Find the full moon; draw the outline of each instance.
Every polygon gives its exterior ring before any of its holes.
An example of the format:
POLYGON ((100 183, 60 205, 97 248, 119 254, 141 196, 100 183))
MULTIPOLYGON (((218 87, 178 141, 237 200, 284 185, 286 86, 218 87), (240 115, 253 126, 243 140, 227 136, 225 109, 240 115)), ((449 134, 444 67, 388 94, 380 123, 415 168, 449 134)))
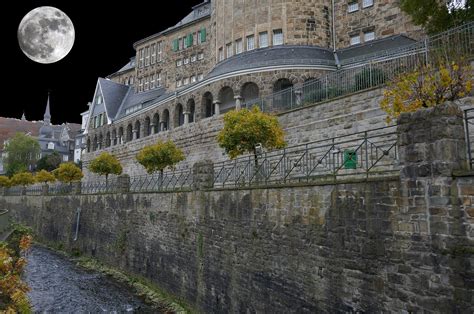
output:
POLYGON ((71 51, 75 38, 75 32, 74 27, 69 17, 63 12, 57 8, 46 6, 42 6, 30 11, 22 20, 18 29, 18 39, 20 47, 24 54, 33 61, 44 64, 48 64, 56 62, 64 58, 71 51))

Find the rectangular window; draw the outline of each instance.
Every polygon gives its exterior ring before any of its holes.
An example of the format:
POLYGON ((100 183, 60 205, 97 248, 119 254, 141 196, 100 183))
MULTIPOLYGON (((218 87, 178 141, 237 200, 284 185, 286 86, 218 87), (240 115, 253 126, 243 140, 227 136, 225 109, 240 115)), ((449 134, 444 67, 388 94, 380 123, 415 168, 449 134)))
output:
POLYGON ((259 34, 259 48, 263 48, 268 47, 268 33, 266 32, 262 32, 260 33, 259 34))
POLYGON ((134 81, 134 77, 130 77, 129 84, 132 85, 133 85, 134 81))
POLYGON ((151 78, 150 87, 150 89, 154 89, 155 87, 156 74, 153 74, 151 78))
POLYGON ((162 60, 162 54, 163 42, 159 42, 157 45, 157 62, 161 62, 162 60))
POLYGON ((139 52, 139 68, 142 68, 143 67, 144 57, 143 53, 143 49, 140 49, 139 52))
POLYGON ((195 83, 196 81, 196 76, 194 75, 192 76, 191 77, 191 83, 195 83))
POLYGON ((160 87, 161 85, 161 72, 157 74, 157 76, 156 87, 160 87))
POLYGON ((182 59, 180 59, 176 61, 177 68, 178 67, 182 66, 182 59))
POLYGON ((350 45, 355 45, 360 43, 360 35, 355 35, 357 36, 351 36, 350 41, 350 45))
POLYGON ((176 83, 176 85, 178 88, 181 87, 182 83, 181 79, 180 81, 179 79, 176 83))
POLYGON ((139 90, 140 92, 143 91, 143 79, 141 79, 143 78, 139 79, 139 90))
POLYGON ((204 56, 204 55, 202 52, 198 54, 198 60, 203 60, 204 56))
POLYGON ((251 36, 247 36, 246 40, 247 44, 247 51, 250 51, 255 49, 255 40, 254 35, 249 35, 251 36))
POLYGON ((197 55, 192 55, 191 58, 191 62, 196 62, 197 58, 197 55))
POLYGON ((103 117, 103 121, 102 125, 105 125, 107 122, 106 114, 104 112, 103 117))
POLYGON ((282 29, 278 29, 273 31, 273 44, 274 46, 278 45, 282 45, 283 43, 283 33, 282 29))
POLYGON ((174 52, 178 51, 179 47, 179 44, 178 39, 174 39, 172 43, 173 43, 172 45, 172 49, 174 52))
POLYGON ((193 43, 193 35, 191 32, 189 35, 188 33, 187 39, 188 37, 187 42, 187 47, 192 47, 193 43))
POLYGON ((363 0, 362 7, 365 8, 372 6, 373 6, 374 3, 373 0, 363 0))
POLYGON ((203 79, 203 74, 199 74, 198 77, 198 81, 202 81, 203 79))
POLYGON ((231 57, 233 54, 233 50, 232 43, 228 43, 226 46, 226 50, 227 58, 231 57))
POLYGON ((189 63, 190 60, 189 57, 186 57, 184 60, 183 64, 184 62, 184 65, 190 64, 189 63))
POLYGON ((146 92, 149 88, 149 79, 147 76, 145 79, 144 89, 146 92))
POLYGON ((235 41, 235 53, 238 54, 242 53, 243 50, 242 39, 239 39, 235 41))
POLYGON ((359 6, 358 2, 353 2, 348 4, 348 11, 349 13, 354 12, 359 10, 359 6))
POLYGON ((224 52, 222 47, 220 48, 219 49, 218 56, 218 60, 219 62, 224 60, 224 52))
POLYGON ((366 42, 371 41, 375 39, 375 32, 373 31, 365 33, 364 34, 364 42, 366 42))
POLYGON ((193 33, 193 40, 194 38, 193 42, 197 44, 198 42, 198 32, 194 32, 196 33, 193 33))
POLYGON ((189 78, 184 78, 183 83, 184 86, 189 84, 189 78))
POLYGON ((148 66, 150 63, 149 47, 145 47, 145 66, 148 66))
POLYGON ((198 35, 199 39, 199 43, 202 43, 206 41, 206 28, 202 28, 199 32, 199 37, 198 35))
POLYGON ((178 43, 178 50, 182 50, 183 48, 183 38, 179 38, 178 43))
POLYGON ((152 44, 151 47, 151 64, 154 64, 156 61, 156 44, 152 44))

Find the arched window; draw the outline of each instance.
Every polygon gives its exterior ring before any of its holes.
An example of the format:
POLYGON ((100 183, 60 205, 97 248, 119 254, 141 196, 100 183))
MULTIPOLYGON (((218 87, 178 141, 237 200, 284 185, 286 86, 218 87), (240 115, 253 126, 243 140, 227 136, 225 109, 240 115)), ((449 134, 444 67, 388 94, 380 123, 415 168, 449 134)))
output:
POLYGON ((111 141, 112 145, 115 145, 113 146, 117 145, 117 133, 115 128, 112 132, 112 136, 111 141))
POLYGON ((104 142, 103 141, 103 136, 101 133, 99 136, 98 147, 98 149, 102 149, 103 147, 104 142))
POLYGON ((128 124, 127 129, 126 138, 126 142, 128 142, 132 141, 133 137, 133 129, 132 124, 128 124))
POLYGON ((195 104, 194 99, 189 99, 191 100, 188 100, 187 106, 189 113, 189 123, 193 123, 195 120, 195 104))
POLYGON ((258 85, 252 82, 247 82, 249 83, 246 83, 242 86, 241 95, 243 99, 243 104, 245 104, 241 107, 245 107, 249 108, 256 104, 260 104, 259 94, 259 90, 258 85))
POLYGON ((110 147, 111 145, 111 137, 110 132, 107 132, 106 135, 105 143, 105 147, 110 147))
POLYGON ((98 144, 98 140, 96 134, 94 137, 92 150, 95 151, 97 150, 98 144))
POLYGON ((86 143, 87 147, 87 152, 90 153, 91 149, 91 142, 90 138, 87 138, 87 145, 86 143))
POLYGON ((231 87, 224 87, 220 90, 219 95, 219 99, 221 103, 220 106, 220 113, 224 113, 234 108, 235 106, 234 93, 231 87))
POLYGON ((169 124, 169 113, 168 109, 165 109, 163 112, 163 116, 162 121, 164 122, 163 125, 163 130, 168 130, 172 127, 169 124))
POLYGON ((120 127, 118 133, 118 144, 123 144, 124 142, 124 131, 123 127, 120 127))
POLYGON ((152 120, 154 131, 155 134, 160 132, 161 131, 160 126, 160 117, 158 113, 155 113, 153 116, 153 120, 152 120))
POLYGON ((141 136, 141 125, 139 120, 138 120, 135 122, 134 131, 136 134, 136 139, 139 139, 141 136))
POLYGON ((183 106, 180 104, 178 104, 175 113, 176 111, 176 117, 175 124, 176 122, 178 126, 182 126, 184 123, 184 119, 183 106))
POLYGON ((145 137, 150 135, 151 134, 151 130, 150 123, 151 125, 150 118, 148 117, 146 117, 144 123, 144 132, 143 136, 145 137))
POLYGON ((210 117, 214 115, 215 111, 215 109, 213 103, 213 97, 211 93, 209 92, 207 92, 203 95, 201 104, 203 111, 204 117, 210 117))
POLYGON ((287 78, 283 78, 278 80, 274 83, 273 90, 274 94, 273 95, 273 108, 283 110, 287 109, 291 109, 295 104, 295 96, 293 88, 292 89, 293 85, 290 80, 286 79, 287 78))

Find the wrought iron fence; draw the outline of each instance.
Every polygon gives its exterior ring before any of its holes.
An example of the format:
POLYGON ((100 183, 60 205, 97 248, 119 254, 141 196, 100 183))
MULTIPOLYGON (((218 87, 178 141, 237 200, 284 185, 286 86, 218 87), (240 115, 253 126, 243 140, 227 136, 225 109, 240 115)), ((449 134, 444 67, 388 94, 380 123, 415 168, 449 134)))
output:
POLYGON ((464 111, 465 121, 465 125, 466 137, 467 147, 468 159, 470 166, 471 170, 474 170, 474 109, 468 109, 464 111))
POLYGON ((5 189, 5 194, 11 196, 19 196, 23 195, 24 187, 20 186, 13 186, 15 187, 10 187, 5 189))
POLYGON ((341 69, 322 77, 305 82, 302 87, 292 87, 278 91, 266 97, 249 101, 244 101, 246 108, 256 104, 265 112, 280 112, 298 108, 306 105, 312 104, 375 87, 382 86, 388 81, 404 73, 415 70, 420 66, 438 61, 441 56, 450 57, 455 55, 470 58, 474 56, 474 21, 464 25, 425 39, 425 40, 397 49, 393 49, 345 60, 341 64, 341 69))
POLYGON ((343 177, 351 176, 352 178, 374 176, 381 176, 394 173, 399 171, 396 126, 391 126, 358 133, 347 136, 337 137, 266 153, 256 156, 250 156, 220 163, 216 163, 214 167, 214 187, 262 185, 277 184, 331 180, 343 177))
POLYGON ((106 180, 101 180, 89 181, 81 182, 81 194, 88 194, 111 193, 115 193, 120 192, 118 179, 116 177, 114 178, 109 178, 106 180))
POLYGON ((72 184, 62 183, 57 183, 49 185, 49 188, 48 193, 51 195, 59 195, 70 194, 73 192, 73 188, 72 184))
POLYGON ((41 195, 43 191, 43 188, 41 184, 34 184, 36 185, 27 186, 26 189, 26 195, 41 195))
POLYGON ((193 176, 192 169, 183 169, 174 171, 164 172, 161 176, 161 174, 138 176, 130 178, 130 192, 154 192, 167 191, 186 190, 192 188, 193 184, 193 176))

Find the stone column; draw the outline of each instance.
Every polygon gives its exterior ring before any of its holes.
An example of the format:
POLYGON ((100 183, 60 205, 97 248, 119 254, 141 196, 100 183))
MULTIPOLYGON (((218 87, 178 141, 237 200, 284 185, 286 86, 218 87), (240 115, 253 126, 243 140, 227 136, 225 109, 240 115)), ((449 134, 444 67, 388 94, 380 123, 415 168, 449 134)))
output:
POLYGON ((220 115, 220 106, 221 102, 218 100, 217 100, 213 102, 215 110, 214 111, 214 115, 220 115))
POLYGON ((297 106, 300 106, 302 103, 302 97, 303 93, 301 89, 298 89, 294 91, 295 95, 295 101, 297 106))
POLYGON ((118 136, 116 136, 115 140, 115 144, 113 145, 117 145, 121 144, 120 137, 118 136))
POLYGON ((132 138, 134 140, 138 139, 137 138, 138 130, 134 129, 133 131, 132 129, 132 135, 133 133, 132 138))
POLYGON ((185 111, 184 113, 183 111, 184 117, 184 125, 187 125, 189 122, 189 118, 190 112, 185 111))
POLYGON ((151 135, 155 134, 155 126, 157 126, 153 123, 151 124, 150 125, 150 133, 151 135))
POLYGON ((118 183, 118 189, 119 193, 128 193, 130 190, 130 176, 127 174, 123 174, 117 177, 118 183))
POLYGON ((160 131, 164 131, 165 125, 165 121, 160 121, 159 125, 160 123, 160 131))
POLYGON ((456 103, 448 102, 443 105, 411 113, 402 114, 398 120, 398 138, 399 154, 401 170, 400 175, 402 197, 400 207, 401 211, 399 223, 399 231, 432 235, 444 235, 457 236, 464 232, 460 229, 465 228, 453 218, 461 215, 457 198, 452 196, 457 193, 452 186, 454 170, 468 170, 467 154, 463 121, 463 112, 456 103))
POLYGON ((235 96, 234 95, 235 103, 235 108, 236 110, 240 110, 241 109, 243 97, 242 97, 239 95, 235 96))
POLYGON ((198 162, 193 165, 193 187, 195 190, 208 189, 213 187, 214 183, 214 166, 212 160, 203 160, 205 161, 198 162))

